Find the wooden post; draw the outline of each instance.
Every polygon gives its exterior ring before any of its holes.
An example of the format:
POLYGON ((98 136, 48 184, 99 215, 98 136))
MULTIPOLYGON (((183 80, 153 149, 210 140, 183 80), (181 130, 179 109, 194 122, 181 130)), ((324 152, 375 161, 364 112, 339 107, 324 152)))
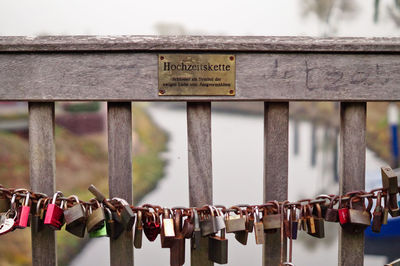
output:
MULTIPOLYGON (((340 138, 340 195, 350 191, 365 189, 365 163, 366 141, 365 137, 366 127, 366 102, 353 103, 342 102, 340 112, 341 125, 340 138)), ((348 234, 339 226, 339 265, 344 266, 359 266, 364 265, 364 233, 356 234, 348 234)))
MULTIPOLYGON (((133 200, 132 169, 132 117, 131 102, 108 102, 108 145, 109 167, 109 184, 110 198, 115 197, 119 197, 127 200, 131 205, 133 200)), ((134 265, 133 248, 133 236, 132 231, 124 231, 120 237, 116 240, 110 239, 110 265, 134 265)))
MULTIPOLYGON (((205 102, 199 103, 191 102, 187 102, 187 119, 188 141, 188 153, 189 175, 189 198, 190 206, 196 207, 200 207, 206 204, 212 204, 212 159, 211 136, 211 102, 205 102)), ((214 265, 211 261, 208 260, 208 243, 207 238, 202 238, 200 248, 195 250, 191 249, 191 266, 199 266, 214 265)))
MULTIPOLYGON (((40 103, 29 102, 29 128, 30 182, 31 190, 45 193, 52 198, 55 188, 55 149, 54 110, 54 102, 40 103)), ((37 233, 32 231, 32 265, 43 266, 57 265, 57 256, 55 232, 45 226, 42 231, 37 233)))
MULTIPOLYGON (((287 200, 288 196, 288 133, 289 111, 289 102, 281 102, 275 103, 265 102, 264 105, 264 202, 275 199, 279 201, 287 200)), ((265 243, 263 246, 263 265, 268 266, 275 266, 280 264, 280 232, 266 235, 265 243)), ((286 241, 284 242, 285 250, 284 254, 286 255, 286 241)))

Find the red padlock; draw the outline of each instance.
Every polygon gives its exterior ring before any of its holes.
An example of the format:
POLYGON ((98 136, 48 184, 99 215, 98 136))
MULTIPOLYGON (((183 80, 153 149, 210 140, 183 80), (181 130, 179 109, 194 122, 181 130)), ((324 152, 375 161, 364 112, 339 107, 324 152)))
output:
POLYGON ((153 211, 152 213, 152 217, 146 217, 147 219, 143 224, 143 230, 145 234, 145 235, 150 242, 154 241, 160 233, 161 229, 160 226, 160 224, 157 218, 158 217, 153 211))
POLYGON ((16 228, 22 229, 27 227, 28 225, 29 227, 30 206, 29 201, 30 197, 30 193, 28 192, 26 192, 26 197, 24 201, 23 206, 20 206, 18 209, 17 215, 16 228))
POLYGON ((44 224, 50 227, 51 229, 56 230, 60 230, 64 223, 63 209, 62 208, 63 203, 61 203, 61 207, 57 206, 56 203, 57 196, 59 195, 63 196, 62 192, 58 191, 53 195, 52 202, 52 203, 47 205, 47 209, 44 221, 44 224))
POLYGON ((342 198, 340 196, 339 198, 339 207, 338 211, 339 219, 340 224, 346 224, 350 222, 349 215, 349 209, 342 206, 342 201, 341 203, 342 198))

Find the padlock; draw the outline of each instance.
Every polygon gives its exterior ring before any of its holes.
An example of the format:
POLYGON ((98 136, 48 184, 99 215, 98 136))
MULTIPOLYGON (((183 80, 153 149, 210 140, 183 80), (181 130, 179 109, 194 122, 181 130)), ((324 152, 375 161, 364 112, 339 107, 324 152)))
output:
POLYGON ((375 209, 373 213, 373 217, 371 229, 373 232, 378 233, 380 232, 383 222, 383 210, 381 202, 381 192, 378 192, 377 194, 377 198, 376 205, 375 209))
POLYGON ((240 231, 245 231, 246 229, 246 218, 244 217, 241 209, 237 207, 232 207, 231 209, 227 210, 225 220, 226 229, 226 233, 232 233, 240 231), (229 214, 232 212, 239 212, 239 214, 240 216, 233 217, 229 214))
POLYGON ((291 233, 290 226, 290 222, 288 218, 289 210, 289 204, 288 206, 289 201, 285 201, 281 206, 280 208, 281 212, 281 229, 283 229, 283 235, 288 238, 290 238, 291 233))
POLYGON ((96 231, 104 226, 105 218, 104 210, 102 206, 97 200, 93 199, 90 201, 95 203, 97 207, 94 211, 91 204, 88 209, 89 209, 87 217, 87 225, 86 223, 88 233, 95 231, 96 231))
POLYGON ((124 230, 124 227, 122 223, 121 218, 117 209, 114 213, 108 208, 106 207, 105 208, 104 207, 105 213, 107 233, 110 238, 115 240, 116 239, 121 235, 124 230))
POLYGON ((122 222, 126 231, 131 231, 135 222, 136 217, 131 208, 129 204, 126 200, 119 198, 113 198, 113 200, 118 200, 122 205, 122 209, 121 214, 122 222))
POLYGON ((151 216, 146 216, 146 220, 143 225, 143 230, 146 237, 150 242, 153 242, 161 232, 161 228, 159 220, 159 217, 153 212, 151 212, 151 216))
POLYGON ((215 228, 217 231, 217 232, 225 228, 226 227, 223 213, 222 212, 222 211, 214 206, 210 206, 209 204, 209 208, 212 208, 215 212, 216 215, 211 218, 214 219, 215 228))
POLYGON ((296 211, 297 209, 295 205, 294 205, 290 207, 290 214, 289 218, 290 228, 290 233, 291 231, 289 238, 293 239, 297 239, 298 225, 298 220, 296 211))
POLYGON ((42 202, 45 202, 47 199, 47 197, 45 201, 43 198, 39 198, 36 204, 36 209, 35 213, 32 217, 32 221, 31 230, 36 233, 40 232, 43 228, 43 216, 45 205, 44 203, 43 206, 42 208, 41 206, 42 202), (42 211, 43 209, 43 213, 42 211))
POLYGON ((335 197, 331 199, 330 203, 326 211, 325 217, 325 221, 330 222, 338 222, 339 220, 338 209, 335 209, 333 206, 336 204, 337 200, 338 197, 336 195, 335 197))
POLYGON ((277 201, 273 201, 273 203, 268 203, 265 205, 264 212, 262 220, 263 220, 264 230, 266 232, 276 232, 276 228, 277 229, 281 228, 281 216, 280 207, 277 201), (276 211, 272 211, 274 210, 269 211, 268 205, 275 207, 276 207, 276 211))
MULTIPOLYGON (((321 214, 323 218, 326 216, 326 212, 330 205, 331 196, 334 196, 332 195, 321 194, 316 197, 316 200, 309 202, 312 204, 319 203, 321 210, 321 214), (329 202, 326 201, 329 200, 329 202)), ((312 214, 314 217, 318 216, 317 210, 313 208, 312 211, 313 211, 312 214)))
POLYGON ((311 235, 316 233, 315 221, 313 215, 312 217, 312 213, 311 208, 309 204, 305 205, 303 205, 304 211, 305 216, 307 225, 307 233, 311 235))
POLYGON ((201 236, 200 222, 198 213, 196 209, 194 208, 192 208, 194 223, 194 229, 191 244, 192 248, 195 249, 199 248, 200 244, 201 236))
MULTIPOLYGON (((0 221, 0 235, 3 235, 14 230, 16 225, 15 221, 17 217, 17 211, 13 205, 13 198, 10 203, 10 208, 6 213, 2 213, 0 216, 1 216, 0 221)), ((14 197, 15 193, 13 196, 14 197)), ((15 202, 15 197, 14 200, 15 202)))
POLYGON ((385 193, 384 197, 383 195, 384 205, 383 211, 382 224, 385 225, 386 225, 388 221, 388 216, 389 212, 388 201, 387 203, 388 198, 385 193))
POLYGON ((396 217, 400 216, 400 211, 399 204, 397 200, 397 194, 389 194, 388 197, 389 212, 392 217, 396 217))
POLYGON ((338 211, 339 221, 341 225, 342 225, 346 224, 350 222, 349 217, 349 209, 347 207, 346 208, 342 202, 342 197, 339 197, 339 207, 338 211))
POLYGON ((192 209, 189 209, 187 218, 184 220, 182 228, 182 233, 185 239, 191 239, 193 235, 195 225, 194 224, 194 214, 192 209))
POLYGON ((161 235, 161 247, 163 248, 167 248, 171 247, 172 242, 175 237, 174 222, 172 218, 172 214, 170 210, 166 208, 164 208, 162 224, 161 232, 160 237, 161 235))
POLYGON ((177 209, 175 210, 174 219, 174 226, 175 236, 173 240, 172 241, 170 248, 170 265, 173 266, 180 266, 184 264, 185 262, 185 239, 183 234, 182 233, 182 214, 181 210, 177 209))
POLYGON ((300 222, 299 230, 307 231, 307 220, 305 210, 306 209, 302 206, 304 205, 299 205, 299 211, 300 209, 299 218, 299 224, 300 222))
POLYGON ((372 206, 372 199, 368 197, 368 203, 369 203, 367 208, 365 208, 364 200, 361 198, 357 196, 351 198, 350 202, 349 217, 349 223, 354 226, 353 227, 351 231, 348 232, 354 233, 358 233, 362 232, 368 227, 371 225, 371 217, 370 210, 372 206), (357 199, 362 200, 363 210, 355 209, 353 207, 353 201, 357 199))
POLYGON ((209 260, 216 263, 221 264, 227 264, 228 262, 228 241, 225 237, 225 229, 220 230, 220 236, 213 235, 209 237, 208 256, 209 260))
MULTIPOLYGON (((248 232, 249 224, 249 218, 250 216, 246 208, 244 211, 245 213, 245 230, 240 231, 236 232, 235 233, 235 239, 240 243, 243 245, 247 245, 249 230, 248 232)), ((252 226, 254 226, 254 216, 252 220, 253 221, 252 226)))
POLYGON ((103 224, 103 226, 98 228, 99 229, 94 230, 90 232, 89 231, 89 236, 90 238, 94 238, 107 237, 108 236, 106 223, 104 219, 103 224))
POLYGON ((76 203, 71 207, 65 206, 64 212, 64 216, 66 224, 65 230, 78 237, 83 238, 85 234, 86 228, 87 217, 85 208, 84 207, 80 202, 77 196, 73 195, 69 197, 73 199, 74 199, 76 203))
POLYGON ((385 191, 386 189, 388 194, 397 194, 398 192, 398 178, 396 174, 394 172, 391 167, 387 166, 384 167, 381 167, 382 185, 382 186, 385 191))
POLYGON ((214 216, 214 212, 212 208, 208 208, 210 209, 210 214, 206 216, 205 216, 203 212, 201 218, 200 222, 201 234, 204 237, 209 235, 214 234, 219 231, 216 228, 216 226, 214 216))
POLYGON ((137 221, 135 226, 134 239, 134 247, 138 249, 140 249, 142 246, 143 225, 142 220, 142 211, 139 210, 137 213, 137 221))
POLYGON ((30 225, 29 221, 30 215, 30 208, 31 210, 30 203, 30 194, 27 190, 26 195, 26 196, 24 200, 23 205, 18 207, 18 212, 17 216, 16 225, 15 227, 21 229, 25 228, 30 225))
POLYGON ((315 232, 313 233, 308 233, 311 235, 318 238, 324 238, 325 236, 324 224, 324 220, 322 216, 322 211, 319 203, 317 203, 314 205, 314 209, 318 210, 316 211, 317 215, 313 217, 314 222, 315 226, 315 232))
MULTIPOLYGON (((44 221, 44 224, 54 230, 60 230, 64 223, 64 219, 62 206, 60 207, 56 205, 56 200, 58 196, 62 196, 63 194, 59 191, 58 191, 53 195, 52 202, 53 203, 48 204, 44 221)), ((63 203, 62 201, 61 206, 63 203)))
POLYGON ((264 232, 264 227, 263 222, 260 221, 260 219, 258 207, 257 206, 254 210, 255 221, 254 224, 254 231, 256 244, 263 244, 265 243, 264 232))
POLYGON ((253 214, 252 216, 253 210, 252 208, 246 208, 245 211, 247 213, 246 216, 246 228, 249 233, 252 233, 254 228, 254 225, 255 219, 253 214))
POLYGON ((384 167, 381 167, 382 183, 382 185, 383 189, 387 191, 388 197, 388 201, 389 213, 390 213, 392 217, 396 217, 400 215, 400 210, 399 205, 397 201, 398 187, 398 180, 397 176, 392 169, 388 166, 384 167))

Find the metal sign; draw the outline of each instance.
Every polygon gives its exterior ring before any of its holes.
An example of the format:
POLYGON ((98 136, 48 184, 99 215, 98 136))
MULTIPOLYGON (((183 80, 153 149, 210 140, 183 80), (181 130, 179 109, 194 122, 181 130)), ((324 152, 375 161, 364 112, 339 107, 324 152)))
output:
POLYGON ((210 95, 235 96, 235 63, 236 59, 234 55, 224 54, 160 54, 158 58, 158 94, 161 96, 173 95, 178 96, 205 96, 210 95))

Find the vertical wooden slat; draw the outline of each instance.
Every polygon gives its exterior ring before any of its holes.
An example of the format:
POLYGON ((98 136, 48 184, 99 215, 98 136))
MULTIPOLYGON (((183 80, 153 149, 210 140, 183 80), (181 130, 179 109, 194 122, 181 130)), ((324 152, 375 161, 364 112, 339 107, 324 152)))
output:
MULTIPOLYGON (((287 200, 288 196, 288 142, 289 102, 281 102, 273 103, 265 102, 264 105, 264 202, 275 199, 279 201, 287 200)), ((266 235, 266 241, 263 247, 263 265, 274 266, 279 265, 280 261, 280 232, 266 235)), ((286 248, 286 241, 284 245, 286 248)))
MULTIPOLYGON (((189 198, 190 206, 196 207, 200 207, 206 204, 212 204, 212 165, 211 130, 211 102, 205 102, 199 103, 197 102, 187 102, 187 119, 188 141, 188 154, 189 176, 189 198)), ((191 265, 196 266, 213 265, 213 263, 208 260, 208 243, 207 238, 203 238, 199 249, 191 250, 191 265)))
MULTIPOLYGON (((340 168, 340 193, 343 194, 350 191, 365 189, 365 164, 366 142, 365 136, 366 126, 366 102, 352 103, 342 102, 340 112, 341 119, 340 140, 340 156, 339 160, 340 168)), ((356 234, 348 234, 340 228, 339 237, 339 265, 349 265, 354 266, 363 265, 364 249, 364 233, 356 234)))
MULTIPOLYGON (((30 175, 30 183, 32 191, 40 191, 52 197, 55 189, 55 151, 54 108, 54 103, 37 103, 29 102, 29 119, 30 175)), ((41 266, 52 265, 57 265, 57 257, 55 231, 45 228, 41 232, 37 233, 32 232, 32 264, 41 266)))
MULTIPOLYGON (((133 194, 132 189, 132 117, 131 102, 108 102, 108 146, 109 168, 109 187, 110 197, 119 197, 125 199, 132 205, 133 194)), ((126 231, 116 240, 110 239, 110 265, 133 265, 133 236, 132 231, 126 231)))

